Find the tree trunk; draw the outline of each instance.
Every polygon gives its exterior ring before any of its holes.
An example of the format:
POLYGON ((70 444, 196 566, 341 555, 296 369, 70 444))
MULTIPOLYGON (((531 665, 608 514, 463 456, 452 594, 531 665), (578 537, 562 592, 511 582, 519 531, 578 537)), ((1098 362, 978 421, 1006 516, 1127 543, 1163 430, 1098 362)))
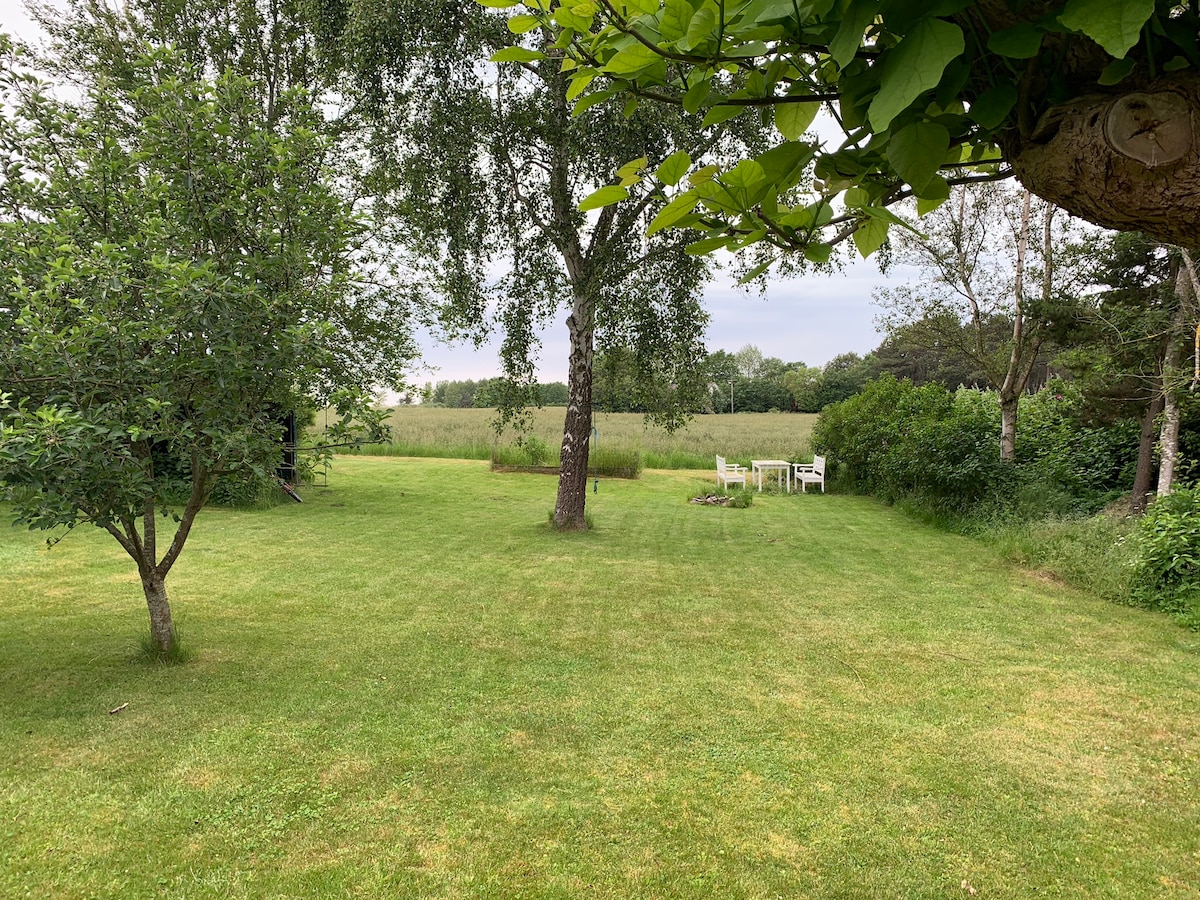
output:
POLYGON ((1181 415, 1178 394, 1185 377, 1181 364, 1180 336, 1187 322, 1189 303, 1189 282, 1187 270, 1181 265, 1176 276, 1176 293, 1178 305, 1172 319, 1163 363, 1162 380, 1162 394, 1164 405, 1164 416, 1159 440, 1160 466, 1157 494, 1161 497, 1171 493, 1174 486, 1181 415))
POLYGON ((1019 403, 1019 394, 1010 396, 1001 394, 1000 404, 1002 423, 1000 442, 1000 456, 1002 460, 1011 462, 1015 460, 1015 444, 1019 403))
POLYGON ((585 289, 575 293, 572 312, 567 321, 570 339, 567 412, 565 417, 557 498, 554 515, 555 526, 567 530, 584 530, 588 527, 585 518, 590 440, 592 425, 592 403, 594 336, 594 302, 585 289))
POLYGON ((1020 183, 1036 194, 1090 222, 1118 230, 1141 231, 1160 241, 1188 245, 1195 244, 1200 228, 1200 79, 1192 72, 1177 72, 1138 85, 1132 78, 1109 93, 1081 97, 1047 110, 1025 135, 1014 130, 1004 137, 1005 152, 1020 183))
POLYGON ((1130 515, 1141 516, 1146 510, 1152 483, 1155 436, 1155 424, 1158 414, 1163 410, 1163 397, 1158 393, 1149 403, 1143 417, 1137 464, 1130 506, 1130 515))
POLYGON ((153 645, 160 653, 167 653, 175 646, 175 632, 165 584, 165 578, 156 571, 142 574, 142 584, 146 599, 150 618, 150 632, 153 645))
POLYGON ((1164 417, 1159 441, 1160 451, 1160 466, 1157 493, 1160 497, 1170 494, 1173 489, 1178 451, 1178 443, 1180 423, 1180 407, 1173 387, 1165 385, 1166 393, 1164 408, 1164 417))

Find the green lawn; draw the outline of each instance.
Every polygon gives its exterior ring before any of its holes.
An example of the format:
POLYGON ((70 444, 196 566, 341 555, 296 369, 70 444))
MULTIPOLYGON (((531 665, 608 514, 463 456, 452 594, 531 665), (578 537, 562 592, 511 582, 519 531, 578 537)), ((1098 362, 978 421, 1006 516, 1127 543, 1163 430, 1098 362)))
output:
POLYGON ((98 529, 82 530, 46 553, 40 534, 0 530, 0 827, 0 897, 929 897, 1190 897, 1200 890, 1200 639, 1157 614, 1105 604, 1007 566, 983 545, 925 527, 867 498, 765 494, 745 511, 688 505, 707 472, 647 472, 640 481, 604 481, 589 501, 597 527, 591 534, 556 535, 545 526, 556 482, 544 476, 491 474, 484 462, 358 458, 337 463, 326 490, 310 489, 305 503, 259 512, 205 511, 169 585, 191 662, 170 668, 133 661, 146 616, 133 567, 98 529))

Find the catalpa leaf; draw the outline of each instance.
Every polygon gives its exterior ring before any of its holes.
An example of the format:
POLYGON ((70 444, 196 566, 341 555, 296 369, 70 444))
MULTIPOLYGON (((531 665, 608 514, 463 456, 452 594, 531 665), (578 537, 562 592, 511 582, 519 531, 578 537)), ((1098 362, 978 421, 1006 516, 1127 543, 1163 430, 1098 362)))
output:
POLYGON ((703 239, 690 244, 685 248, 685 252, 689 255, 697 256, 711 253, 712 251, 726 247, 733 238, 727 237, 716 237, 703 239))
POLYGON ((867 258, 879 249, 886 240, 890 224, 884 219, 872 217, 867 217, 859 226, 852 235, 853 242, 863 258, 867 258))
POLYGON ((490 57, 490 62, 530 62, 540 60, 544 58, 544 54, 540 52, 521 47, 509 47, 499 50, 490 57))
POLYGON ((716 14, 706 5, 694 14, 689 25, 686 37, 681 44, 682 49, 693 49, 705 43, 715 36, 717 21, 716 14))
POLYGON ((666 0, 663 7, 663 12, 660 22, 660 29, 663 39, 670 41, 678 41, 686 36, 694 11, 691 3, 686 0, 666 0))
POLYGON ((947 65, 964 52, 965 44, 961 28, 953 23, 938 19, 926 18, 917 24, 886 57, 881 66, 880 87, 868 110, 868 117, 874 129, 878 132, 885 130, 896 116, 923 93, 936 87, 947 65))
POLYGON ((1090 37, 1112 56, 1121 59, 1137 42, 1142 28, 1154 12, 1155 0, 1069 0, 1059 19, 1063 26, 1083 33, 1090 37))
POLYGON ((640 43, 635 43, 619 51, 610 58, 604 67, 604 71, 617 75, 630 75, 638 73, 662 61, 662 57, 653 50, 640 43))
POLYGON ((862 43, 867 28, 878 13, 878 0, 856 0, 849 9, 844 13, 837 33, 829 45, 830 55, 840 68, 844 69, 853 58, 862 43))
POLYGON ((799 139, 809 127, 814 119, 818 110, 819 104, 815 102, 791 102, 778 104, 775 108, 775 125, 782 136, 789 141, 794 141, 799 139))
POLYGON ((948 130, 942 126, 932 122, 915 122, 906 126, 891 136, 886 145, 885 154, 892 167, 918 194, 938 171, 945 158, 951 140, 948 130))
POLYGON ((809 243, 804 246, 803 251, 804 257, 811 262, 821 265, 828 263, 831 257, 833 249, 830 245, 823 243, 809 243))
POLYGON ((637 175, 640 171, 646 168, 648 164, 648 158, 643 156, 634 160, 628 162, 619 167, 616 174, 620 178, 626 178, 637 175))
POLYGON ((683 109, 690 114, 696 114, 707 97, 711 89, 711 83, 707 78, 703 78, 688 88, 682 100, 683 109))
POLYGON ((578 210, 587 211, 604 207, 617 203, 628 198, 629 194, 625 187, 614 185, 610 185, 601 188, 591 194, 578 204, 578 210))
POLYGON ((565 98, 569 101, 573 101, 581 95, 595 78, 598 73, 594 70, 589 69, 581 72, 572 78, 568 86, 565 98))
POLYGON ((1001 56, 1018 59, 1027 59, 1036 56, 1040 49, 1044 33, 1029 22, 1021 24, 994 32, 989 37, 987 43, 988 49, 1001 56))
POLYGON ((689 191, 677 196, 660 211, 651 222, 647 230, 647 236, 652 235, 676 223, 690 214, 699 202, 700 198, 696 193, 689 191))
POLYGON ((739 285, 744 285, 754 280, 767 271, 775 261, 773 258, 768 260, 756 266, 745 275, 740 278, 738 282, 739 285))
POLYGON ((691 159, 688 153, 684 151, 678 151, 669 155, 656 170, 656 177, 663 183, 669 186, 674 186, 683 178, 691 164, 691 159))
POLYGON ((707 127, 721 123, 735 117, 745 111, 745 107, 728 105, 719 105, 711 108, 706 114, 702 122, 702 126, 707 127))
POLYGON ((972 104, 968 114, 970 118, 986 129, 993 129, 1001 125, 1015 105, 1018 95, 1016 86, 1010 82, 1005 82, 987 90, 972 104))
POLYGON ((514 34, 523 34, 532 30, 540 25, 540 21, 537 16, 529 15, 513 15, 507 21, 507 26, 509 31, 514 34))
POLYGON ((554 20, 561 28, 574 30, 585 33, 590 30, 592 23, 592 15, 581 15, 568 7, 560 6, 554 11, 554 20))

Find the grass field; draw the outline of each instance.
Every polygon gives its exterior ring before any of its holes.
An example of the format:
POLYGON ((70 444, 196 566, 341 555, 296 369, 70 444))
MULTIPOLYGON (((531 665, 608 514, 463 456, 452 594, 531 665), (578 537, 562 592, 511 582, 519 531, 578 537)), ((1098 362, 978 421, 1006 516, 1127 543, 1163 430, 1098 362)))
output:
MULTIPOLYGON (((685 428, 671 434, 656 426, 646 425, 642 414, 596 414, 597 447, 637 450, 645 467, 679 469, 711 467, 717 454, 748 466, 750 458, 786 458, 798 461, 811 458, 810 437, 816 414, 746 414, 696 416, 685 428)), ((371 455, 417 456, 469 459, 489 459, 495 446, 514 442, 517 436, 510 431, 498 438, 491 426, 496 411, 485 409, 450 409, 416 406, 396 408, 391 417, 393 444, 368 447, 364 452, 371 455)), ((552 450, 552 463, 557 464, 565 411, 559 407, 533 410, 533 433, 552 450)))
POLYGON ((360 458, 338 461, 326 489, 310 489, 305 502, 257 512, 206 510, 169 584, 190 662, 167 668, 133 660, 146 615, 135 573, 112 539, 85 528, 46 552, 41 536, 4 528, 0 542, 0 897, 891 898, 1185 898, 1200 892, 1200 641, 1162 616, 1100 602, 1004 564, 978 543, 929 529, 865 497, 764 494, 743 510, 690 506, 687 497, 712 483, 704 472, 646 472, 640 481, 604 481, 589 502, 597 527, 587 534, 556 534, 545 526, 556 484, 549 476, 492 474, 483 462, 360 458))

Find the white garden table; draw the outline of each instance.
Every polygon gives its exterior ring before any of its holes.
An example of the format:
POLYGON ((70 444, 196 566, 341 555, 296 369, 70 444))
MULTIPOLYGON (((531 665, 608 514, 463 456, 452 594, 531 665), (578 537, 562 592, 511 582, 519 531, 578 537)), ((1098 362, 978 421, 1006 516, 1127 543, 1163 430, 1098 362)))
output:
POLYGON ((761 493, 764 473, 777 473, 779 485, 784 488, 786 482, 786 489, 790 494, 791 480, 790 476, 791 465, 787 460, 752 460, 752 477, 761 493))

